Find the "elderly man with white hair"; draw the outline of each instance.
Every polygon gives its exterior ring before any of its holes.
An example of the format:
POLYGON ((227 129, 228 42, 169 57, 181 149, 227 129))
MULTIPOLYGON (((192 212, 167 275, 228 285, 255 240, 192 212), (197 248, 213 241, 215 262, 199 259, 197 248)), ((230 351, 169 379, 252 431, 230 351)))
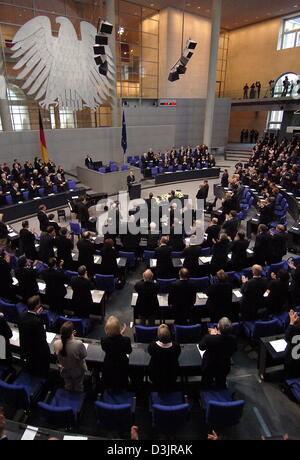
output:
POLYGON ((204 337, 199 345, 200 350, 206 351, 204 352, 202 364, 202 374, 201 387, 204 389, 227 389, 226 380, 231 368, 231 359, 237 348, 236 336, 232 335, 231 321, 226 317, 220 318, 220 320, 216 328, 209 329, 208 334, 204 337))

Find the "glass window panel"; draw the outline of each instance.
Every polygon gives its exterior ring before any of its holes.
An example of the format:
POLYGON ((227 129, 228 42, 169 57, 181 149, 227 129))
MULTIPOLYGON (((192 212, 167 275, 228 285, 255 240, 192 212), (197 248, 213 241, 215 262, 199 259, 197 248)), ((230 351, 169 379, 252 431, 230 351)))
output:
POLYGON ((285 35, 284 34, 283 40, 283 44, 282 48, 284 49, 291 48, 295 46, 295 39, 296 33, 289 33, 285 35))
POLYGON ((14 106, 10 106, 10 111, 14 130, 20 130, 31 129, 30 123, 29 112, 27 107, 25 106, 18 106, 12 105, 14 106))
POLYGON ((119 0, 119 11, 121 12, 125 12, 129 14, 141 16, 141 6, 121 0, 120 2, 119 0))
POLYGON ((142 47, 142 57, 144 61, 158 62, 158 49, 142 47))
POLYGON ((66 128, 76 128, 76 116, 75 112, 71 111, 67 109, 60 108, 59 111, 60 122, 61 128, 65 129, 66 128))
POLYGON ((35 0, 35 8, 38 10, 42 10, 49 11, 53 13, 58 13, 65 14, 66 10, 65 9, 65 5, 64 1, 58 0, 46 0, 48 1, 42 0, 35 0))
POLYGON ((144 60, 141 64, 141 75, 158 75, 158 64, 156 63, 148 62, 144 62, 144 60))
POLYGON ((121 31, 120 26, 117 26, 116 29, 116 40, 120 42, 136 44, 139 44, 141 40, 141 34, 140 32, 135 30, 131 30, 124 28, 124 32, 122 34, 118 33, 121 31))
POLYGON ((298 18, 293 18, 285 21, 285 25, 284 30, 286 32, 297 29, 300 29, 300 17, 296 17, 298 18))
POLYGON ((271 111, 270 120, 270 122, 279 122, 281 123, 283 119, 283 111, 271 111))
POLYGON ((151 20, 153 19, 144 19, 142 22, 142 31, 147 33, 158 34, 159 23, 156 21, 151 20))
POLYGON ((158 35, 154 35, 145 33, 142 33, 142 45, 145 47, 158 48, 158 35))
POLYGON ((297 38, 296 45, 297 47, 300 46, 300 32, 297 33, 297 38))
POLYGON ((152 98, 156 99, 158 96, 158 94, 157 89, 155 89, 143 88, 141 97, 144 98, 152 98))
POLYGON ((141 17, 132 15, 124 14, 120 14, 119 17, 119 25, 121 26, 126 30, 127 29, 138 30, 136 31, 140 30, 141 22, 140 18, 141 17))
POLYGON ((155 77, 146 75, 146 76, 142 78, 142 87, 145 88, 157 88, 158 84, 158 79, 155 75, 155 77))
POLYGON ((0 4, 0 14, 1 22, 7 23, 10 24, 18 24, 22 25, 34 17, 34 12, 31 10, 9 6, 10 5, 0 4))
POLYGON ((269 129, 280 129, 281 125, 281 123, 275 124, 277 123, 273 124, 275 123, 270 123, 269 125, 269 129))
POLYGON ((55 115, 54 111, 54 107, 50 107, 50 115, 51 129, 55 129, 56 128, 55 115))

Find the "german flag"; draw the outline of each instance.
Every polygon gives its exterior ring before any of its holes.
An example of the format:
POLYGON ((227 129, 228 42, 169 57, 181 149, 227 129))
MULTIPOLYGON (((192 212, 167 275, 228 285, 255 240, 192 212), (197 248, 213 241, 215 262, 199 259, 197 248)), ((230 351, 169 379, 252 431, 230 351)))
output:
POLYGON ((40 110, 39 113, 39 122, 40 138, 40 142, 41 156, 45 164, 46 162, 46 165, 49 161, 48 153, 46 143, 43 125, 40 110))

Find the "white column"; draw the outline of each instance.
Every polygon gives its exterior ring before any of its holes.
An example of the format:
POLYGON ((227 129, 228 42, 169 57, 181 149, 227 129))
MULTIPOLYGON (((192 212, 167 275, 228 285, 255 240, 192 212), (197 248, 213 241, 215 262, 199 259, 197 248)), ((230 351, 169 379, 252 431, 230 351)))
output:
POLYGON ((4 75, 0 75, 0 114, 2 126, 3 131, 12 131, 12 123, 7 95, 7 91, 6 82, 4 75))
MULTIPOLYGON (((106 2, 106 13, 107 17, 106 18, 114 27, 112 34, 109 37, 108 43, 110 47, 113 57, 115 63, 116 71, 116 78, 117 80, 117 73, 116 50, 116 46, 115 33, 116 23, 115 4, 115 0, 110 0, 106 2)), ((114 93, 112 97, 112 126, 115 127, 121 126, 121 114, 120 101, 117 95, 117 89, 116 80, 115 81, 114 87, 113 91, 114 93)))
POLYGON ((219 43, 220 30, 221 22, 222 0, 213 0, 212 19, 211 43, 210 54, 210 60, 208 80, 207 98, 205 115, 204 136, 203 142, 207 145, 209 150, 211 150, 212 144, 212 137, 215 101, 216 81, 217 62, 219 43))

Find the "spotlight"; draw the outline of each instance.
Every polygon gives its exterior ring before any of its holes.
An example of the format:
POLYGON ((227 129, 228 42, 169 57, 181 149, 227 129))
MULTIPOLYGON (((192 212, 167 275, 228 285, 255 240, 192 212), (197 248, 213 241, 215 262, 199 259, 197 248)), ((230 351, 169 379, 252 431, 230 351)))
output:
POLYGON ((194 40, 189 39, 187 42, 186 48, 189 49, 195 49, 197 45, 197 42, 193 41, 194 40))
POLYGON ((179 64, 176 69, 176 70, 178 73, 179 74, 184 74, 186 73, 186 69, 185 65, 179 64))
POLYGON ((105 55, 105 50, 104 46, 94 46, 94 54, 97 55, 105 55))
POLYGON ((179 73, 176 71, 171 71, 169 75, 168 80, 171 82, 175 82, 173 81, 179 80, 179 73))
POLYGON ((99 20, 98 23, 98 33, 107 34, 111 34, 113 29, 113 25, 107 21, 101 20, 99 20), (99 23, 100 21, 100 25, 99 23))
POLYGON ((185 49, 183 53, 183 56, 188 59, 189 59, 193 56, 193 52, 189 51, 189 49, 185 49))
POLYGON ((101 35, 96 35, 96 37, 95 41, 96 45, 108 45, 108 37, 100 36, 101 35))

